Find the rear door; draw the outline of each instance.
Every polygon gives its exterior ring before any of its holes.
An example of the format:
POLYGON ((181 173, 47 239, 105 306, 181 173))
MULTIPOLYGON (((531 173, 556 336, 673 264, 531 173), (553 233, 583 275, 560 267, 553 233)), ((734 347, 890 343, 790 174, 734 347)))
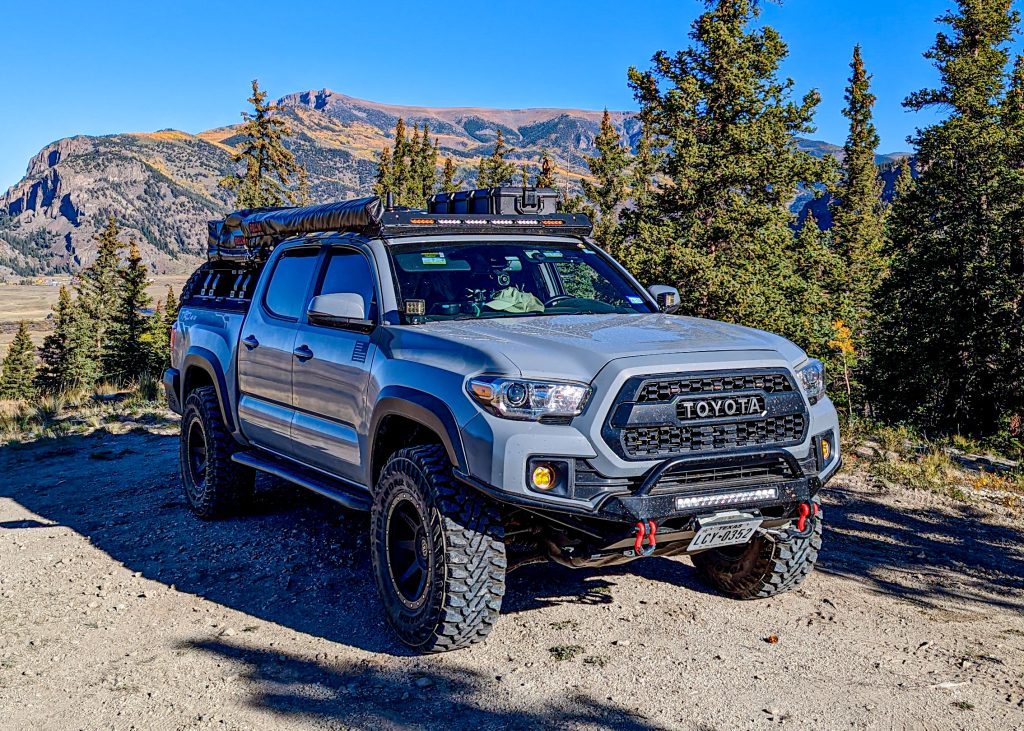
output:
MULTIPOLYGON (((294 416, 292 427, 294 450, 303 462, 351 481, 362 482, 363 472, 360 467, 366 440, 358 437, 367 433, 369 418, 367 396, 370 369, 376 350, 374 333, 316 324, 304 320, 299 328, 294 350, 302 355, 296 358, 293 366, 294 416)), ((360 294, 364 299, 364 319, 378 322, 379 299, 374 269, 367 255, 358 249, 345 246, 332 246, 324 259, 313 296, 343 292, 360 294)))
POLYGON ((273 263, 268 282, 251 306, 242 328, 237 358, 238 363, 239 397, 238 413, 243 434, 255 445, 285 454, 290 454, 291 424, 294 411, 292 385, 293 350, 299 324, 315 278, 320 252, 320 246, 289 248, 273 263))

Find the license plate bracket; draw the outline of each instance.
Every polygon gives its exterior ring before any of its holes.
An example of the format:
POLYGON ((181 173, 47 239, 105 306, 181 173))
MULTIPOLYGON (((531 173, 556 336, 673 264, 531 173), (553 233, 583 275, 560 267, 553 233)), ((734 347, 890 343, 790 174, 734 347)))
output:
POLYGON ((740 513, 736 511, 732 511, 698 518, 698 530, 687 546, 687 551, 691 552, 726 546, 743 544, 751 540, 762 523, 763 518, 747 513, 740 513))

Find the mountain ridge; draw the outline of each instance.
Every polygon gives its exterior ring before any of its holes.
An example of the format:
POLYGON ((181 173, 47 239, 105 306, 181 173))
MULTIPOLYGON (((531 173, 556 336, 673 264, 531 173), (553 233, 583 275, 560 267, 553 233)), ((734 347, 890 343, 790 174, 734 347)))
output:
MULTIPOLYGON (((64 138, 47 145, 29 160, 25 176, 0 196, 0 276, 74 272, 96 257, 93 236, 109 215, 115 215, 155 273, 183 272, 193 268, 205 252, 206 220, 231 210, 231 195, 216 183, 236 168, 230 159, 240 126, 234 123, 193 134, 175 129, 94 136, 80 135, 64 138)), ((508 156, 536 172, 542 152, 552 155, 562 172, 560 183, 573 189, 587 172, 585 156, 592 153, 602 111, 554 108, 429 107, 388 104, 359 99, 326 89, 293 92, 278 99, 293 132, 287 143, 309 173, 313 201, 331 200, 367 193, 375 176, 377 152, 393 142, 393 125, 401 116, 410 124, 428 123, 444 157, 455 159, 462 181, 472 184, 478 158, 491 152, 498 128, 515 150, 508 156)), ((639 124, 632 112, 609 112, 618 131, 633 145, 639 134, 639 124)), ((841 147, 814 140, 799 140, 800 146, 813 154, 841 156, 841 147)))

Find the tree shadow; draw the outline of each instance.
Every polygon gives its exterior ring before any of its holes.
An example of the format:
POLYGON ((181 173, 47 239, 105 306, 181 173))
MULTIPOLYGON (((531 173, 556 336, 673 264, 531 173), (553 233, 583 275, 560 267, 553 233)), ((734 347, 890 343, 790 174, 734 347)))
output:
POLYGON ((825 544, 818 565, 818 569, 857 580, 876 590, 932 608, 951 601, 982 604, 1020 611, 1024 610, 1024 528, 993 521, 989 513, 973 504, 913 505, 913 492, 899 505, 884 499, 872 488, 854 488, 841 477, 825 489, 825 544))
POLYGON ((366 661, 315 661, 219 640, 185 642, 179 649, 204 652, 245 667, 243 674, 257 688, 248 701, 254 708, 267 709, 282 717, 328 720, 345 728, 458 729, 531 729, 596 727, 624 731, 660 728, 627 710, 579 693, 565 698, 563 702, 546 704, 535 708, 502 708, 494 702, 494 685, 499 682, 494 676, 447 662, 434 662, 428 667, 385 669, 366 661))
MULTIPOLYGON (((197 521, 186 508, 178 481, 178 440, 138 428, 122 435, 98 432, 0 451, 0 495, 13 499, 40 519, 72 528, 111 557, 148 578, 276 624, 366 651, 402 656, 412 654, 387 629, 370 571, 367 515, 345 511, 333 503, 271 479, 261 479, 255 507, 242 517, 216 522, 197 521)), ((956 511, 924 507, 894 507, 866 493, 843 488, 841 479, 826 491, 826 537, 819 566, 827 571, 852 578, 878 590, 931 607, 945 600, 968 600, 1020 610, 1024 580, 1024 531, 980 520, 982 513, 967 505, 956 511)), ((706 593, 690 566, 680 559, 648 559, 601 570, 573 570, 550 564, 530 566, 510 574, 503 612, 519 613, 565 603, 585 605, 612 603, 612 578, 626 574, 706 593)), ((30 525, 1 525, 0 530, 30 525)))

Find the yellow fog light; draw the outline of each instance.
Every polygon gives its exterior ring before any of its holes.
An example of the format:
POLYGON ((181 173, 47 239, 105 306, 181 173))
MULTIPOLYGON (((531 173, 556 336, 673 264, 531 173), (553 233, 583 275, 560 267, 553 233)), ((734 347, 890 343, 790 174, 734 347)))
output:
POLYGON ((543 491, 549 490, 555 486, 556 482, 556 471, 552 466, 544 464, 535 467, 532 472, 531 476, 532 486, 537 489, 543 491))
POLYGON ((831 456, 831 447, 829 439, 823 439, 821 443, 821 447, 822 457, 824 463, 829 463, 831 456))

